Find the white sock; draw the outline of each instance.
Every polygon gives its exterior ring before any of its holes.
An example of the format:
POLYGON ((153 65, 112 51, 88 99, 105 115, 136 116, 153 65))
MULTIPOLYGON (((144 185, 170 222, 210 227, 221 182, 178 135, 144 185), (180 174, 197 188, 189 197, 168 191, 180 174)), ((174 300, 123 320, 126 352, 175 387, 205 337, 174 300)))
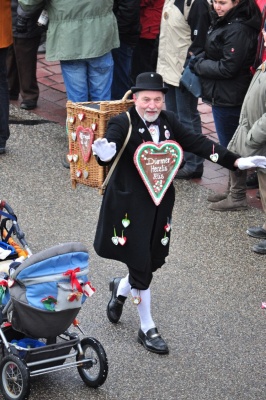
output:
POLYGON ((146 289, 148 290, 143 290, 131 289, 131 293, 133 297, 140 296, 141 300, 141 301, 137 306, 140 319, 141 326, 141 330, 146 334, 146 332, 150 329, 155 327, 155 324, 152 318, 151 313, 150 305, 151 303, 151 297, 150 288, 146 289))
POLYGON ((121 295, 122 296, 127 297, 130 291, 131 287, 128 280, 129 276, 128 274, 125 278, 122 278, 118 286, 117 292, 117 296, 121 295))

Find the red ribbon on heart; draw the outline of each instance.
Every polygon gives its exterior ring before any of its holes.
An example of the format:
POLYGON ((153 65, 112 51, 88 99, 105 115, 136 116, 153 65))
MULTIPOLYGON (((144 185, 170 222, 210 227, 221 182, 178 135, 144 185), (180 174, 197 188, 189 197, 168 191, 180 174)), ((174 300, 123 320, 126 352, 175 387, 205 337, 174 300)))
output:
POLYGON ((83 293, 82 287, 81 286, 76 276, 76 273, 81 271, 79 267, 73 270, 69 270, 62 274, 65 276, 70 276, 70 280, 72 288, 73 290, 75 286, 79 292, 83 293))

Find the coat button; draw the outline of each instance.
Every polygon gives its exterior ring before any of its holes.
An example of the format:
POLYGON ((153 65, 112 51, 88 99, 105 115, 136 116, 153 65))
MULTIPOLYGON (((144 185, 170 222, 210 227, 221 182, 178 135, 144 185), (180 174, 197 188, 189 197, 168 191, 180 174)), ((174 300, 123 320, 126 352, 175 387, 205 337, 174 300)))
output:
POLYGON ((168 12, 164 12, 164 19, 168 19, 169 17, 169 16, 168 12))

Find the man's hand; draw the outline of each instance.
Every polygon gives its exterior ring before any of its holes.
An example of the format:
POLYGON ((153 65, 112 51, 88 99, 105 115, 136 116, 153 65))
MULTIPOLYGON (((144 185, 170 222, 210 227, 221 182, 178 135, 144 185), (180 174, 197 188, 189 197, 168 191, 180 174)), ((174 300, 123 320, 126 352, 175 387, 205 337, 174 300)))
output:
POLYGON ((114 156, 116 152, 116 145, 114 142, 110 142, 110 143, 104 138, 102 139, 98 138, 100 139, 96 139, 92 145, 92 149, 94 154, 98 156, 103 162, 107 162, 111 160, 114 156))
POLYGON ((20 15, 17 15, 16 30, 17 33, 25 33, 27 32, 28 18, 24 17, 20 15))
POLYGON ((237 167, 241 170, 245 170, 246 169, 259 167, 260 168, 266 168, 266 157, 262 156, 251 156, 249 157, 242 157, 236 160, 235 165, 237 167))

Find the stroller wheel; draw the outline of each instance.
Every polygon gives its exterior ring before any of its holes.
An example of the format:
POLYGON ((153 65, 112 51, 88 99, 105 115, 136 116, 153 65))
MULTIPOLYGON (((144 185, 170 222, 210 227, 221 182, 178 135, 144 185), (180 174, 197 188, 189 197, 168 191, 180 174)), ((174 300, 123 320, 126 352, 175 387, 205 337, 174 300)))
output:
POLYGON ((30 376, 29 371, 25 363, 16 356, 12 355, 8 355, 2 359, 0 366, 0 387, 3 394, 4 399, 9 400, 27 400, 30 392, 30 376))
POLYGON ((107 377, 108 371, 108 362, 106 354, 104 349, 100 342, 95 339, 90 337, 85 337, 87 338, 82 339, 80 343, 84 354, 82 355, 77 354, 77 361, 81 361, 80 365, 78 367, 78 372, 85 384, 92 388, 96 388, 102 385, 105 381, 107 377), (87 360, 82 363, 83 358, 87 360))

